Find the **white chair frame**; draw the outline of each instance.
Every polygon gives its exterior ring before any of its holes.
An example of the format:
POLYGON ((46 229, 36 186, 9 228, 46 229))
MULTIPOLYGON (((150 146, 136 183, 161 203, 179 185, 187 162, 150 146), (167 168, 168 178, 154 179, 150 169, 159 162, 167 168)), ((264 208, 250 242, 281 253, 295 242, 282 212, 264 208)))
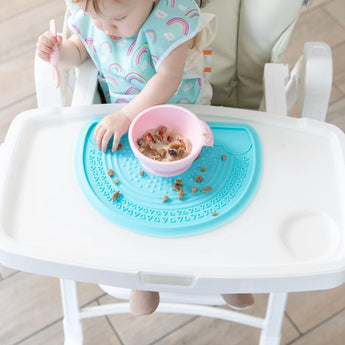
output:
MULTIPOLYGON (((307 42, 304 47, 304 52, 290 73, 286 65, 275 63, 269 63, 265 64, 263 81, 264 89, 264 97, 260 108, 266 112, 283 116, 287 116, 297 102, 300 116, 312 118, 325 122, 332 84, 332 58, 330 48, 322 42, 307 42)), ((261 329, 261 333, 259 345, 279 345, 281 338, 281 330, 288 293, 284 292, 274 292, 269 294, 269 298, 265 317, 261 318, 226 309, 222 309, 203 304, 214 304, 203 296, 194 296, 188 304, 188 299, 184 298, 181 303, 164 302, 164 293, 160 295, 162 300, 156 312, 161 313, 176 313, 197 315, 230 321, 261 329), (199 299, 201 304, 195 304, 199 299)), ((77 282, 69 279, 60 279, 60 284, 64 317, 63 322, 65 338, 65 345, 83 345, 82 319, 112 314, 129 313, 129 302, 81 308, 78 301, 77 282)), ((62 89, 56 90, 51 87, 51 66, 36 57, 35 62, 35 79, 37 99, 39 108, 65 105, 64 95, 66 94, 67 82, 67 72, 64 72, 62 89)), ((71 105, 75 106, 92 104, 97 86, 97 71, 90 59, 74 70, 76 77, 71 105)), ((172 296, 172 302, 178 301, 180 296, 172 296)), ((116 293, 117 288, 107 287, 116 293)), ((128 298, 128 293, 122 297, 128 298)))
MULTIPOLYGON (((290 74, 286 65, 273 63, 266 64, 264 71, 264 95, 263 106, 266 111, 274 114, 287 115, 296 102, 299 107, 301 116, 325 121, 332 83, 332 60, 330 48, 326 44, 319 42, 309 42, 305 44, 303 54, 290 74)), ((222 319, 243 324, 261 329, 260 345, 276 345, 280 344, 282 325, 288 292, 279 292, 270 294, 265 317, 261 318, 229 310, 222 309, 209 306, 183 303, 161 303, 155 312, 162 313, 172 312, 176 313, 197 315, 222 319)), ((129 313, 129 303, 125 302, 86 308, 80 308, 78 301, 77 286, 76 281, 67 279, 60 280, 64 318, 65 345, 83 345, 83 337, 81 320, 86 318, 112 314, 129 313)), ((92 62, 89 60, 77 69, 77 79, 71 105, 83 105, 92 104, 97 82, 96 78, 97 72, 93 66, 92 62)), ((41 71, 51 67, 36 58, 36 80, 38 103, 40 107, 55 105, 60 107, 62 99, 56 90, 47 94, 47 84, 41 80, 40 76, 48 74, 41 71)))

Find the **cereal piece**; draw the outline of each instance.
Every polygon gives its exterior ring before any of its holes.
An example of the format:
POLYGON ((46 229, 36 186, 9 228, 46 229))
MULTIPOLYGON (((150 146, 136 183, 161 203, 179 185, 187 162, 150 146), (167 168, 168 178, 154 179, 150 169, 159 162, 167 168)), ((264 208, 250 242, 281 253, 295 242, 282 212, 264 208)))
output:
POLYGON ((167 127, 163 126, 162 127, 161 125, 160 130, 164 135, 167 131, 167 127))
POLYGON ((167 201, 168 199, 168 195, 165 194, 163 197, 162 201, 163 203, 167 201))
POLYGON ((120 192, 118 189, 116 192, 112 194, 111 199, 114 201, 117 199, 120 193, 120 192))
POLYGON ((184 190, 182 188, 179 192, 178 199, 181 200, 182 200, 182 198, 184 194, 184 190))
POLYGON ((205 193, 209 193, 212 189, 213 188, 209 186, 202 189, 204 190, 201 190, 205 193))
POLYGON ((166 158, 167 154, 167 150, 165 148, 161 148, 159 151, 159 154, 161 158, 166 158))
POLYGON ((154 143, 161 142, 162 142, 164 136, 162 132, 160 130, 158 133, 154 133, 153 135, 154 141, 154 143))
POLYGON ((110 175, 110 177, 114 176, 114 171, 112 169, 108 169, 107 173, 109 177, 110 175))
POLYGON ((219 214, 217 212, 213 211, 212 214, 212 216, 218 216, 219 214))
POLYGON ((119 143, 117 149, 117 150, 121 150, 122 148, 122 143, 119 143))
POLYGON ((201 169, 202 172, 205 172, 206 170, 205 166, 204 168, 203 166, 201 169))
POLYGON ((224 153, 222 156, 222 161, 224 161, 228 158, 227 157, 224 153))
POLYGON ((144 175, 144 170, 140 169, 139 171, 139 175, 142 176, 144 175))
POLYGON ((117 177, 114 181, 113 180, 114 184, 118 184, 120 182, 118 178, 117 177))
POLYGON ((185 154, 185 148, 179 148, 177 151, 177 153, 179 157, 183 157, 185 154))
POLYGON ((198 188, 194 186, 192 188, 192 193, 195 194, 198 190, 198 188))
POLYGON ((179 143, 173 143, 169 145, 169 149, 175 149, 176 150, 180 148, 181 147, 183 146, 179 143))
POLYGON ((175 184, 178 186, 183 186, 183 181, 180 179, 175 179, 175 184))
POLYGON ((179 192, 180 190, 179 186, 175 183, 173 186, 173 188, 174 190, 179 192))
POLYGON ((196 177, 195 180, 197 183, 198 183, 202 182, 204 178, 200 175, 196 177))

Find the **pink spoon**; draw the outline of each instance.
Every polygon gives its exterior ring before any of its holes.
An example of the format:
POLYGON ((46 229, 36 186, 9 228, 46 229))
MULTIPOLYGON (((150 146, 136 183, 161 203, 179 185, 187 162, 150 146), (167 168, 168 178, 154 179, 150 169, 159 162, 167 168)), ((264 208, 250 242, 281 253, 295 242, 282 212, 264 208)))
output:
MULTIPOLYGON (((59 50, 57 46, 54 49, 53 53, 50 56, 50 62, 53 68, 53 85, 56 89, 57 88, 60 86, 60 72, 58 66, 59 54, 59 50)), ((57 36, 57 32, 56 23, 54 19, 50 20, 50 31, 56 38, 57 36)))

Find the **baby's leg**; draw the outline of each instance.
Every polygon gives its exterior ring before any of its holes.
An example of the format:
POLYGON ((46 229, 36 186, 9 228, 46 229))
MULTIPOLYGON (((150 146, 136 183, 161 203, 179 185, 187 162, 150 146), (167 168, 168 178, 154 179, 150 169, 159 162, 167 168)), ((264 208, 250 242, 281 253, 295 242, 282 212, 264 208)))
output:
POLYGON ((147 291, 133 290, 131 291, 130 300, 130 312, 133 314, 138 316, 150 314, 154 312, 158 306, 160 301, 159 292, 147 291))
POLYGON ((250 307, 255 303, 254 298, 252 294, 223 294, 221 295, 224 300, 230 307, 234 309, 241 310, 246 309, 250 307))

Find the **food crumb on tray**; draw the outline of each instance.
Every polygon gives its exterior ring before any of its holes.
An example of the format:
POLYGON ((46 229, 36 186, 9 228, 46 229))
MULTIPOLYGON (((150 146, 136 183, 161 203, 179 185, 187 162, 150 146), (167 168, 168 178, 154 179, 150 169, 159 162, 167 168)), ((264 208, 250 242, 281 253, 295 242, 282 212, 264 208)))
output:
POLYGON ((212 189, 212 187, 210 186, 203 188, 202 192, 203 191, 205 193, 209 193, 212 189))
POLYGON ((202 177, 204 176, 198 175, 195 179, 196 182, 198 183, 202 182, 204 178, 202 177))
POLYGON ((119 196, 120 192, 118 189, 116 192, 112 194, 111 198, 114 202, 119 196))

